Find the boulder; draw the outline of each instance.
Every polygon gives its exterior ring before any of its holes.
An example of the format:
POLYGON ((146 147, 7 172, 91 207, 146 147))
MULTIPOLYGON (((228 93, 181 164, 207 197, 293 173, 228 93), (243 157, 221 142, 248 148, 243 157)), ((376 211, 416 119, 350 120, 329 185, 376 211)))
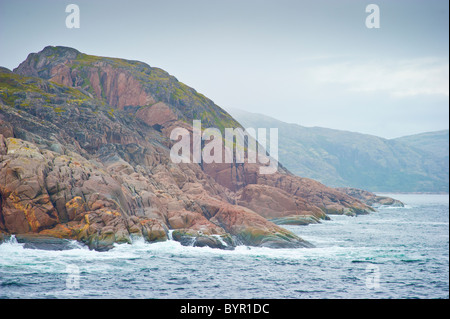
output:
POLYGON ((59 238, 51 236, 46 236, 38 234, 16 234, 15 237, 18 243, 23 244, 23 247, 27 249, 53 250, 69 250, 74 248, 73 242, 71 240, 59 238))
POLYGON ((312 247, 312 245, 289 231, 274 224, 258 214, 247 208, 241 206, 222 203, 211 199, 207 200, 203 199, 200 202, 201 207, 208 211, 211 216, 210 221, 217 225, 221 226, 225 231, 234 236, 244 245, 269 247, 278 248, 301 247, 312 247))

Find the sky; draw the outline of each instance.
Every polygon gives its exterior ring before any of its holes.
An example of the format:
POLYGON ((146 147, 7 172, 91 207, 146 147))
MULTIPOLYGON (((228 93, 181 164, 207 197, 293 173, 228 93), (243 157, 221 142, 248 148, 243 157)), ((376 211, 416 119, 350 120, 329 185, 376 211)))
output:
POLYGON ((0 0, 0 65, 13 70, 32 52, 38 52, 48 45, 69 46, 88 54, 138 60, 165 70, 227 110, 234 108, 265 114, 286 122, 309 126, 317 126, 365 133, 389 138, 449 128, 449 2, 445 0, 304 0, 195 0, 125 1, 45 0, 41 1, 21 0, 0 0), (72 3, 80 7, 80 28, 67 29, 65 8, 72 3), (370 14, 365 11, 368 4, 378 4, 380 15, 380 28, 367 28, 366 19, 370 14))

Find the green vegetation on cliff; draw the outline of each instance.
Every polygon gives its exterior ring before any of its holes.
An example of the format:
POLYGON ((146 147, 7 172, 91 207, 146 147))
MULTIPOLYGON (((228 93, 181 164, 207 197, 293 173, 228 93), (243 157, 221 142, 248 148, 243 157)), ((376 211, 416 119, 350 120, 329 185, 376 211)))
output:
POLYGON ((206 127, 216 127, 222 129, 226 127, 241 127, 238 123, 226 112, 209 99, 192 88, 181 82, 165 71, 159 68, 150 66, 144 62, 123 59, 97 56, 85 54, 71 48, 48 46, 38 53, 32 53, 14 72, 23 75, 32 75, 54 82, 77 88, 115 108, 136 107, 162 102, 169 106, 179 120, 190 122, 195 119, 201 119, 206 127))

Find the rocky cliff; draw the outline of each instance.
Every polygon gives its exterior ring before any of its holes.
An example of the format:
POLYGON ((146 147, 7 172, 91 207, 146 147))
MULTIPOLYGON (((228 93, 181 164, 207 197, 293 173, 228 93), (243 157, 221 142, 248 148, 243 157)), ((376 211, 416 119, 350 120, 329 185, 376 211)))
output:
POLYGON ((308 179, 295 176, 281 166, 275 174, 260 175, 257 164, 174 164, 168 155, 174 142, 169 139, 171 128, 179 126, 191 129, 192 120, 199 119, 206 125, 222 129, 241 126, 231 116, 211 101, 164 71, 136 61, 91 56, 66 47, 47 47, 39 53, 32 53, 14 72, 0 68, 0 234, 37 234, 41 236, 75 239, 85 243, 92 249, 103 250, 110 249, 114 243, 130 243, 132 236, 141 236, 150 242, 166 240, 170 237, 184 244, 225 248, 231 248, 238 244, 273 247, 307 247, 311 245, 268 219, 288 224, 329 218, 326 214, 357 214, 371 212, 372 208, 344 193, 308 179))

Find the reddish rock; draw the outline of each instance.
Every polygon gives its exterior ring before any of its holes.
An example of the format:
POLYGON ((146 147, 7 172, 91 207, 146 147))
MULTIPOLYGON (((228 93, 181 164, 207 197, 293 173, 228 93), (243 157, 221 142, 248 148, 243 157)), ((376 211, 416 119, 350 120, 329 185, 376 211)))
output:
POLYGON ((141 226, 141 231, 142 235, 147 242, 153 242, 164 241, 168 239, 168 230, 166 226, 162 223, 155 219, 144 219, 140 218, 139 223, 141 226))
POLYGON ((6 139, 5 138, 3 134, 0 134, 0 156, 2 155, 6 155, 7 153, 6 139))
POLYGON ((82 214, 86 212, 87 206, 83 199, 79 196, 77 196, 65 203, 65 206, 67 214, 69 220, 73 220, 80 219, 82 218, 82 214))
MULTIPOLYGON (((265 185, 282 190, 284 195, 288 194, 303 202, 310 207, 317 207, 327 214, 365 214, 374 210, 357 199, 350 196, 335 189, 326 186, 316 181, 306 178, 295 176, 286 171, 280 166, 277 173, 271 174, 259 174, 259 164, 214 164, 203 164, 205 172, 214 178, 220 184, 236 192, 249 185, 255 184, 260 185, 265 185)), ((243 200, 244 205, 249 200, 243 200)), ((307 207, 302 204, 300 206, 307 207)))
POLYGON ((7 138, 6 143, 7 153, 3 157, 0 167, 0 178, 3 182, 0 184, 1 206, 1 211, 4 225, 8 232, 15 233, 38 232, 43 229, 51 227, 60 222, 56 211, 51 202, 50 197, 46 190, 44 178, 45 172, 44 157, 35 145, 15 138, 7 138))
POLYGON ((54 228, 42 230, 39 234, 45 236, 58 238, 67 239, 77 239, 78 237, 78 233, 81 229, 81 225, 78 223, 71 223, 69 224, 59 224, 54 227, 54 228))
POLYGON ((227 204, 216 200, 212 198, 199 198, 197 201, 207 216, 211 216, 210 221, 215 224, 220 226, 228 233, 237 237, 244 245, 258 246, 275 247, 279 248, 284 247, 308 247, 310 244, 288 231, 274 224, 250 209, 236 205, 227 204))
POLYGON ((130 236, 142 236, 148 241, 166 240, 169 227, 173 230, 174 237, 190 240, 194 237, 193 245, 224 248, 225 244, 234 245, 233 238, 237 238, 242 244, 274 247, 297 247, 310 245, 300 238, 264 218, 295 218, 299 216, 326 217, 324 213, 362 213, 370 210, 367 206, 352 197, 311 180, 294 176, 280 166, 277 174, 261 175, 257 164, 173 164, 168 153, 173 143, 169 138, 172 128, 181 127, 192 133, 190 121, 201 118, 204 126, 239 127, 238 123, 211 101, 160 69, 150 67, 140 62, 83 55, 74 49, 61 47, 48 47, 37 54, 31 54, 15 71, 14 76, 5 87, 6 92, 15 82, 19 86, 7 93, 0 110, 1 132, 8 138, 0 137, 0 230, 4 233, 13 234, 29 232, 63 238, 74 238, 85 243, 92 249, 103 250, 109 249, 117 242, 131 242, 130 236), (13 97, 22 104, 30 107, 17 110, 13 97), (11 138, 17 133, 22 139, 11 138), (21 91, 21 85, 31 86, 21 91), (29 77, 20 79, 19 73, 29 77))
MULTIPOLYGON (((14 137, 14 131, 13 126, 9 123, 3 120, 2 119, 0 114, 0 136, 3 136, 3 138, 14 137)), ((2 154, 0 148, 0 155, 2 154)))
POLYGON ((162 102, 159 102, 152 105, 141 108, 136 114, 136 116, 143 120, 146 123, 151 126, 156 125, 164 125, 168 122, 177 120, 177 117, 170 108, 169 106, 162 102))
POLYGON ((242 206, 249 208, 256 212, 260 215, 268 219, 284 217, 295 215, 311 215, 316 217, 325 219, 328 216, 318 207, 310 204, 305 200, 290 194, 278 188, 265 185, 251 184, 246 186, 237 193, 237 203, 242 206))
POLYGON ((130 73, 123 69, 114 67, 109 64, 102 62, 96 62, 91 66, 83 68, 82 72, 71 68, 78 62, 66 61, 66 63, 56 65, 51 68, 49 80, 56 83, 70 87, 83 88, 81 85, 84 83, 83 77, 89 79, 90 86, 94 92, 94 96, 99 99, 105 98, 108 104, 122 110, 126 106, 142 106, 155 103, 154 98, 144 90, 140 82, 133 77, 130 73))
POLYGON ((169 225, 171 229, 188 229, 192 234, 215 235, 222 235, 226 232, 220 227, 212 223, 201 214, 196 212, 183 210, 181 211, 173 211, 168 213, 168 219, 169 225))

